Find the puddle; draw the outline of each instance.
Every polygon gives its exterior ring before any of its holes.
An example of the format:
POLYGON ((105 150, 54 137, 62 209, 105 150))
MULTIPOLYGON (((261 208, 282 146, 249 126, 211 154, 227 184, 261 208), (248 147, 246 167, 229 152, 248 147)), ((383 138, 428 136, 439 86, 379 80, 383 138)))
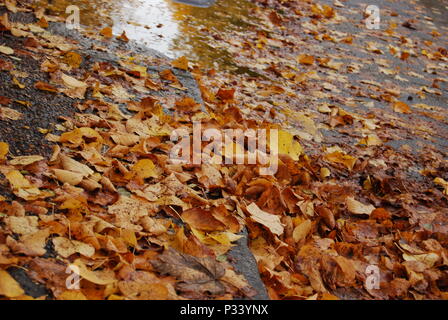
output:
POLYGON ((210 30, 218 34, 231 30, 243 31, 255 23, 250 17, 249 11, 253 6, 249 0, 218 0, 209 8, 194 7, 174 2, 170 0, 124 0, 120 1, 92 0, 40 0, 36 4, 48 6, 50 14, 69 16, 65 12, 66 7, 70 5, 77 5, 80 9, 81 24, 98 30, 106 26, 111 26, 115 35, 119 35, 124 29, 129 38, 149 47, 157 50, 172 58, 184 55, 188 57, 190 61, 199 62, 202 67, 245 73, 250 72, 233 64, 230 53, 223 49, 211 47, 208 43, 208 36, 204 30, 210 30))

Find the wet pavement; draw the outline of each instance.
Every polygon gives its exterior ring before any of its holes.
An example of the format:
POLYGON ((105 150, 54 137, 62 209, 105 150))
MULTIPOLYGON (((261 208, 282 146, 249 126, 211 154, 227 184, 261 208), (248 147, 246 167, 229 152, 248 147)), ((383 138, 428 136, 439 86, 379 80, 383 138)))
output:
POLYGON ((142 45, 156 50, 171 58, 175 58, 185 55, 190 61, 199 63, 202 67, 223 69, 231 71, 239 69, 233 62, 231 54, 224 49, 210 46, 210 37, 207 31, 213 31, 218 37, 221 32, 236 31, 242 32, 255 26, 256 20, 250 18, 250 10, 255 6, 248 0, 218 0, 209 7, 196 7, 168 0, 133 0, 113 1, 95 0, 91 1, 81 0, 70 1, 62 0, 39 0, 37 6, 47 5, 51 14, 67 17, 65 11, 67 6, 76 4, 80 9, 80 20, 84 28, 97 32, 102 28, 108 26, 112 27, 113 33, 118 36, 125 30, 127 37, 142 45))

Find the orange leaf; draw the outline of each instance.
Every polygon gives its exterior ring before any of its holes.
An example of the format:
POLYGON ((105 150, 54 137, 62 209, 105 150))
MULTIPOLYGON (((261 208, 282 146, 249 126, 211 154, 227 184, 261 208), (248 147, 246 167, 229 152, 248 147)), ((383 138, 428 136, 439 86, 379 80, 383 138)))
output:
POLYGON ((9 151, 9 146, 8 144, 4 142, 0 142, 0 160, 4 160, 9 151))
POLYGON ((193 228, 205 231, 221 231, 225 230, 225 226, 218 220, 214 217, 210 211, 199 208, 193 208, 186 211, 182 214, 182 219, 187 223, 193 228))
POLYGON ((313 65, 315 60, 313 56, 304 54, 301 55, 297 57, 297 61, 301 64, 306 65, 313 65))
POLYGON ((112 29, 109 27, 105 27, 107 28, 102 29, 100 32, 101 35, 107 38, 112 38, 113 34, 112 33, 112 29))
POLYGON ((216 96, 222 100, 231 100, 234 98, 235 90, 234 88, 230 89, 224 89, 220 88, 216 96))
POLYGON ((54 93, 58 92, 58 89, 55 87, 51 85, 41 81, 39 81, 35 83, 34 87, 37 89, 44 91, 52 92, 54 93))
POLYGON ((412 112, 410 108, 406 103, 399 101, 398 101, 394 103, 393 108, 395 112, 408 114, 412 112))

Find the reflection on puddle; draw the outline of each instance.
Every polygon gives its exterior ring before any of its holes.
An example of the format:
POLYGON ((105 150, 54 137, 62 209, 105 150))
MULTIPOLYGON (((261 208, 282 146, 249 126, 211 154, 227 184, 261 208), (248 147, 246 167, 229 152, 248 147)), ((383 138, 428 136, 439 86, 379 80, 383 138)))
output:
POLYGON ((242 31, 251 25, 248 21, 249 11, 253 6, 249 0, 219 0, 209 8, 194 7, 168 0, 124 0, 118 1, 94 0, 40 0, 38 5, 46 5, 50 8, 49 13, 66 16, 65 8, 70 5, 76 5, 80 8, 81 24, 98 29, 107 26, 112 26, 114 34, 119 35, 124 29, 129 38, 159 51, 172 58, 186 55, 191 61, 200 62, 202 66, 226 69, 234 69, 230 54, 224 50, 211 47, 208 43, 208 34, 204 31, 209 30, 218 34, 230 30, 237 30, 242 31))

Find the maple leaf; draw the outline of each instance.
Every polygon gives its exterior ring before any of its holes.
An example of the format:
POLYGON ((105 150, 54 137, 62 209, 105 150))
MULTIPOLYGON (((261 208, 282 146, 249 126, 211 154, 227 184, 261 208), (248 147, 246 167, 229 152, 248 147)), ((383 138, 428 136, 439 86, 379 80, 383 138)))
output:
POLYGON ((152 264, 157 271, 163 274, 168 274, 173 276, 180 281, 176 286, 180 290, 184 292, 199 292, 204 294, 208 293, 219 296, 225 293, 225 286, 219 281, 225 274, 225 268, 218 262, 210 258, 198 258, 185 254, 180 253, 173 249, 169 249, 164 251, 152 264))

